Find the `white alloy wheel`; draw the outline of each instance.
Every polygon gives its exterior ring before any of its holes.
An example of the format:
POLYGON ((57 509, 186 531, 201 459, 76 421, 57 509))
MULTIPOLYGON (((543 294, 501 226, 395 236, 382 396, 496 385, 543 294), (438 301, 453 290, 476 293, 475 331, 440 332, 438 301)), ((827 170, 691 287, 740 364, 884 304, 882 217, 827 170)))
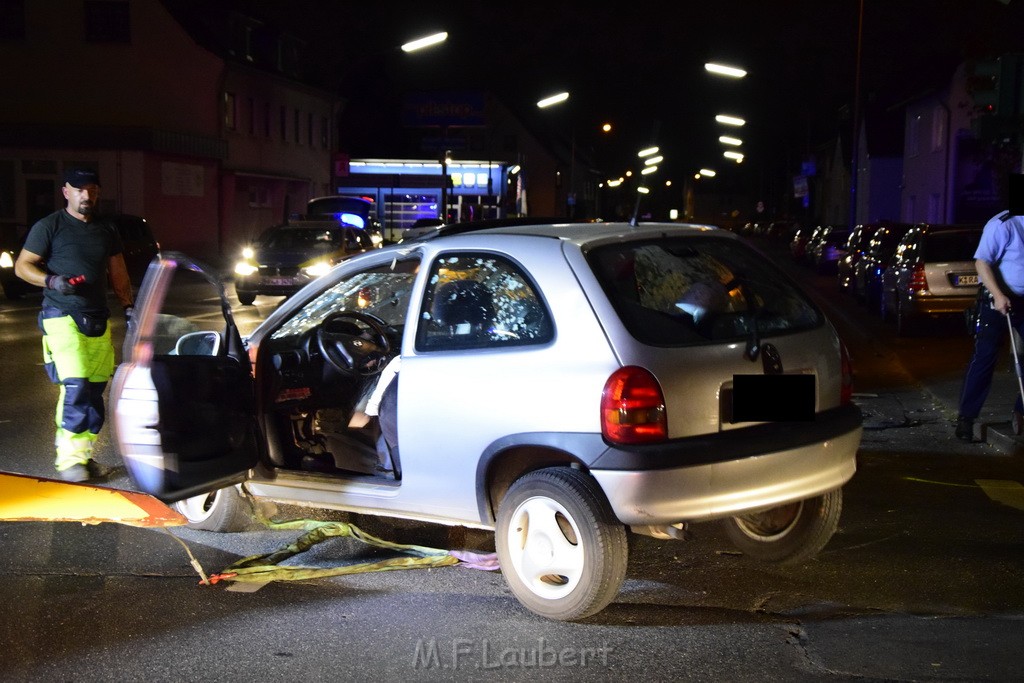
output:
POLYGON ((736 548, 756 560, 781 564, 794 564, 812 558, 827 544, 837 529, 842 506, 841 488, 819 496, 755 513, 725 519, 721 521, 727 536, 736 548))
POLYGON ((247 497, 242 494, 237 486, 231 486, 222 489, 188 498, 171 504, 172 508, 182 514, 187 520, 190 528, 212 531, 225 532, 242 531, 252 523, 253 518, 251 505, 247 497))
POLYGON ((495 542, 503 572, 513 592, 524 606, 542 616, 563 620, 580 619, 600 611, 615 597, 624 578, 628 557, 625 528, 615 519, 601 490, 590 476, 571 468, 550 468, 527 474, 513 484, 500 506, 495 542))

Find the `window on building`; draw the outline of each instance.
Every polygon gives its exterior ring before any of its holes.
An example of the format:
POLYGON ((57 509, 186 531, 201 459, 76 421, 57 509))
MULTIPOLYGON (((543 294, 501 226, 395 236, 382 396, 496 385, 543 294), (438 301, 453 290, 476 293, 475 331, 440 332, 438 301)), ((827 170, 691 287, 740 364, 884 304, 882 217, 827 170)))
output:
POLYGON ((945 108, 941 106, 937 106, 933 109, 932 120, 931 151, 940 151, 944 148, 947 131, 947 114, 945 108))
POLYGON ((261 24, 253 18, 236 13, 231 14, 228 35, 229 42, 228 49, 229 54, 246 61, 251 62, 255 61, 254 52, 254 34, 261 24))
POLYGON ((0 40, 21 40, 26 37, 25 28, 25 17, 24 0, 0 0, 0 40))
POLYGON ((228 92, 224 92, 224 123, 226 130, 236 131, 237 123, 236 98, 234 93, 228 92))
POLYGON ((85 40, 89 42, 110 43, 131 43, 129 4, 128 0, 87 0, 83 3, 85 26, 85 40))
POLYGON ((921 115, 912 115, 908 123, 907 146, 908 156, 913 157, 919 155, 919 144, 921 115))

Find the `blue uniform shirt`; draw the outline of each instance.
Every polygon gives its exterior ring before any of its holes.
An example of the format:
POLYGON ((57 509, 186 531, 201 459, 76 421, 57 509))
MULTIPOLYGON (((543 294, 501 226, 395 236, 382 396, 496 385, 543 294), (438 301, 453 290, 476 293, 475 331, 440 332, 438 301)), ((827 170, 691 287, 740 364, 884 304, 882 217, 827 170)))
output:
POLYGON ((992 264, 1007 287, 1017 296, 1024 296, 1024 216, 1019 215, 1007 217, 1007 212, 1001 212, 986 223, 977 249, 974 255, 975 259, 980 259, 992 264))

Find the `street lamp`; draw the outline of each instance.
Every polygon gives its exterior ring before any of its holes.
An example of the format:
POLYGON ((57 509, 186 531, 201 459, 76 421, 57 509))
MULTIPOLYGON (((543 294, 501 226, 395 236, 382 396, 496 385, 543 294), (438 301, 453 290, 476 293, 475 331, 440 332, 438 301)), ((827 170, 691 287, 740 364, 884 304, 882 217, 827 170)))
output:
POLYGON ((721 64, 710 62, 704 65, 706 70, 710 73, 735 78, 742 78, 746 76, 747 72, 744 70, 739 68, 721 64))
MULTIPOLYGON (((576 153, 575 126, 571 124, 570 129, 570 164, 569 187, 566 199, 568 207, 566 213, 571 219, 575 212, 576 197, 575 196, 575 161, 576 153)), ((537 108, 543 109, 566 102, 569 98, 569 92, 563 91, 543 98, 536 103, 537 108)))
POLYGON ((401 50, 408 53, 436 45, 446 40, 448 36, 448 32, 439 32, 424 37, 413 40, 401 45, 401 50))

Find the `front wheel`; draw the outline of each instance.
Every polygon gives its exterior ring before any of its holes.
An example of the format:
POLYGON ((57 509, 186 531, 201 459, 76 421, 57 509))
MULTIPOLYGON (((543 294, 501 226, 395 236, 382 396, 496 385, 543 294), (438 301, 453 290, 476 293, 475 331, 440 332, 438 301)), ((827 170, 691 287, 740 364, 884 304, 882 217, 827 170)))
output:
POLYGON ((823 495, 756 513, 724 519, 721 523, 731 543, 739 550, 755 560, 780 564, 795 564, 810 559, 823 549, 836 531, 842 507, 842 494, 840 488, 823 495))
POLYGON ((237 486, 230 486, 212 492, 185 499, 171 504, 172 508, 183 515, 188 521, 189 528, 220 532, 243 531, 252 524, 254 518, 252 505, 247 497, 243 495, 237 486))
POLYGON ((241 305, 251 305, 254 303, 256 296, 254 293, 245 293, 236 291, 237 297, 241 305))
POLYGON ((626 530, 615 518, 602 491, 591 477, 578 470, 558 467, 531 472, 514 482, 499 507, 495 543, 502 571, 513 593, 524 606, 538 615, 559 620, 581 619, 599 612, 614 599, 624 579, 628 561, 626 530))

